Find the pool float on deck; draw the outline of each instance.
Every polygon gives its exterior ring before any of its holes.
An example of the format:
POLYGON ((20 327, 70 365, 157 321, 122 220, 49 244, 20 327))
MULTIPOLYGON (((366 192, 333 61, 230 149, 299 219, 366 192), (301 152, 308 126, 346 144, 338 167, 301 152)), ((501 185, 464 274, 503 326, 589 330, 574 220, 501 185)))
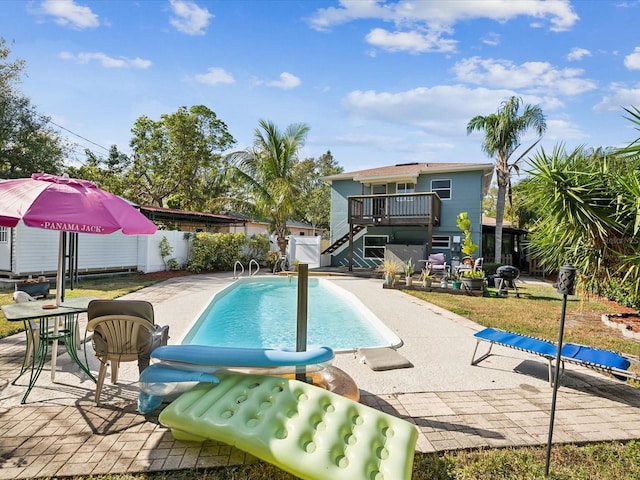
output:
POLYGON ((218 384, 200 384, 180 396, 161 412, 159 420, 162 425, 169 427, 177 440, 195 441, 214 440, 230 444, 301 478, 311 480, 347 480, 360 479, 383 480, 407 480, 411 478, 413 460, 418 433, 415 425, 401 419, 304 382, 273 376, 220 372, 218 384))
MULTIPOLYGON (((301 373, 311 376, 311 380, 329 389, 334 388, 335 380, 340 380, 342 384, 348 384, 337 369, 328 370, 335 355, 330 347, 323 346, 311 347, 307 351, 298 352, 292 349, 260 348, 239 348, 196 345, 170 345, 156 348, 151 353, 151 365, 140 374, 140 394, 138 400, 138 410, 142 413, 149 413, 161 405, 164 401, 169 400, 201 382, 210 383, 218 383, 217 373, 221 371, 230 371, 245 373, 280 375, 301 373)), ((347 389, 354 395, 359 395, 356 386, 347 389)))

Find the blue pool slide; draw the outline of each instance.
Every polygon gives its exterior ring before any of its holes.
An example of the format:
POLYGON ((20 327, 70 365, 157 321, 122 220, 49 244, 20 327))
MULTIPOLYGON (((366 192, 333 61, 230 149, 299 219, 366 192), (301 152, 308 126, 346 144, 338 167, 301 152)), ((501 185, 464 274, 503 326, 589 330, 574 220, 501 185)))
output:
POLYGON ((192 388, 198 383, 219 383, 216 372, 223 371, 272 375, 295 373, 297 368, 304 367, 305 371, 318 371, 330 365, 334 357, 334 351, 329 347, 324 346, 310 347, 307 351, 300 352, 286 348, 238 348, 195 345, 170 345, 156 348, 151 354, 151 365, 140 374, 140 393, 138 401, 138 409, 142 414, 151 412, 167 401, 192 388))

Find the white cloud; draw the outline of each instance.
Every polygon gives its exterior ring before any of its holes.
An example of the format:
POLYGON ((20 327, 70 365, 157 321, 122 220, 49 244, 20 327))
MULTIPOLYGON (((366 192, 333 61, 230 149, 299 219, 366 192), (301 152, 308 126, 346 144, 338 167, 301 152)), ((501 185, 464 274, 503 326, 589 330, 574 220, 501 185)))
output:
POLYGON ((545 92, 566 95, 577 95, 596 88, 596 84, 591 80, 580 78, 584 71, 579 69, 557 69, 547 62, 526 62, 518 66, 507 60, 485 59, 477 57, 473 57, 459 61, 453 68, 458 79, 467 83, 485 85, 495 88, 526 89, 539 93, 545 92))
POLYGON ((567 59, 570 61, 576 61, 580 60, 586 56, 590 56, 592 55, 590 51, 586 49, 582 48, 577 48, 577 47, 572 49, 570 53, 568 54, 567 59))
MULTIPOLYGON (((466 125, 473 116, 480 114, 488 114, 494 111, 501 102, 515 94, 512 90, 479 88, 470 88, 459 85, 442 85, 429 88, 421 87, 397 93, 353 90, 342 101, 343 108, 352 115, 364 117, 370 120, 382 121, 394 124, 415 126, 431 133, 437 133, 444 136, 455 136, 466 135, 466 125)), ((540 98, 528 97, 524 102, 536 104, 540 98)))
POLYGON ((589 138, 589 136, 576 125, 568 120, 558 119, 546 119, 547 126, 547 130, 545 134, 545 140, 564 143, 567 140, 579 140, 589 138))
POLYGON ((195 2, 184 0, 170 0, 171 9, 175 16, 170 19, 170 23, 179 31, 191 35, 203 35, 206 28, 209 24, 210 19, 214 17, 206 8, 199 7, 195 2))
POLYGON ((547 24, 552 31, 562 31, 570 29, 579 18, 568 0, 549 1, 545 0, 532 0, 524 1, 502 0, 485 1, 471 0, 443 1, 422 1, 402 0, 394 2, 384 2, 376 0, 340 0, 340 7, 319 8, 309 21, 312 28, 319 30, 326 30, 333 26, 361 19, 370 19, 393 22, 397 25, 426 24, 432 32, 443 31, 460 21, 481 18, 504 22, 520 16, 532 17, 535 23, 534 27, 547 24))
POLYGON ((110 57, 103 53, 97 52, 85 52, 77 54, 73 54, 69 52, 60 52, 59 57, 65 60, 75 61, 77 63, 82 64, 86 64, 94 60, 99 62, 104 68, 125 68, 146 69, 153 65, 151 61, 138 58, 130 59, 123 57, 116 58, 110 57))
POLYGON ((640 47, 636 47, 633 53, 626 56, 624 61, 624 65, 631 70, 636 70, 640 69, 640 47))
POLYGON ((500 35, 496 33, 490 32, 484 36, 481 41, 485 44, 491 46, 496 46, 500 45, 500 35))
POLYGON ((297 87, 301 84, 301 80, 296 76, 290 73, 286 72, 282 72, 278 80, 266 82, 256 82, 259 84, 264 84, 268 86, 273 87, 284 89, 292 89, 297 87))
POLYGON ((42 8, 45 14, 55 17, 56 23, 65 26, 69 26, 80 29, 98 27, 100 23, 97 15, 93 13, 89 7, 77 5, 73 0, 45 0, 42 4, 42 8))
POLYGON ((378 0, 340 0, 339 2, 342 8, 331 7, 319 9, 313 17, 308 20, 313 29, 322 31, 328 30, 331 26, 341 24, 360 19, 375 19, 392 20, 394 15, 392 9, 386 6, 380 5, 378 0))
POLYGON ((366 41, 371 44, 389 51, 408 51, 414 53, 421 53, 430 51, 447 52, 455 51, 457 41, 444 39, 440 35, 432 33, 423 34, 417 31, 403 32, 390 32, 381 28, 377 28, 370 31, 366 37, 366 41))
POLYGON ((198 82, 205 84, 213 85, 222 84, 230 84, 235 83, 234 77, 222 68, 210 67, 206 74, 197 74, 195 77, 198 82))
POLYGON ((593 108, 594 111, 602 112, 605 111, 620 111, 622 107, 628 108, 634 106, 640 105, 640 88, 631 89, 622 87, 617 85, 612 85, 613 94, 606 96, 597 104, 593 108))

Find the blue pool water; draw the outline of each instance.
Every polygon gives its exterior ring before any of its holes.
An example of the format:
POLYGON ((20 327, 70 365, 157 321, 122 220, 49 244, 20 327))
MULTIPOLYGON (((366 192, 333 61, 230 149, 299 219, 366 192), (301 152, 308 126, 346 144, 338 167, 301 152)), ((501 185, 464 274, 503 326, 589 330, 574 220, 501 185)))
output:
MULTIPOLYGON (((282 347, 296 348, 297 298, 297 277, 254 277, 240 279, 214 296, 212 301, 196 321, 183 340, 182 344, 194 344, 245 348, 282 347)), ((324 345, 339 351, 353 350, 357 348, 389 346, 397 346, 403 342, 351 293, 322 278, 312 277, 308 279, 307 345, 324 345)))

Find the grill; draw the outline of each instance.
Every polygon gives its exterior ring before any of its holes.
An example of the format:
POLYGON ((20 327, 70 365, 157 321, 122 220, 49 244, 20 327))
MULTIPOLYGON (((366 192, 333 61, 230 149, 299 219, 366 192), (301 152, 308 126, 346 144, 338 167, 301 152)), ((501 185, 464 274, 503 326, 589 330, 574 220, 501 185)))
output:
POLYGON ((516 267, 506 265, 508 266, 502 266, 497 268, 496 273, 501 279, 512 281, 516 279, 520 276, 520 270, 516 267))
POLYGON ((498 289, 498 295, 503 296, 508 296, 508 289, 513 288, 515 292, 516 297, 519 298, 519 293, 516 284, 515 280, 520 276, 520 270, 513 266, 506 265, 497 268, 496 272, 496 276, 498 279, 496 282, 496 286, 498 289))

